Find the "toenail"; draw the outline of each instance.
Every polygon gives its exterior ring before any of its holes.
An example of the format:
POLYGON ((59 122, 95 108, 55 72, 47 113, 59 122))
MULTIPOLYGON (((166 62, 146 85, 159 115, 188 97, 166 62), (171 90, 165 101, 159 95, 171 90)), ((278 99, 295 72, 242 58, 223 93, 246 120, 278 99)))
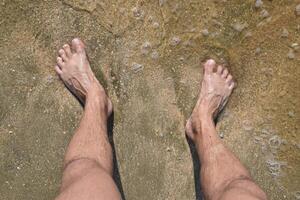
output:
POLYGON ((207 64, 210 65, 214 65, 215 63, 216 62, 212 59, 208 59, 210 60, 207 60, 207 64))
POLYGON ((75 38, 74 37, 73 42, 77 43, 81 40, 79 38, 75 38))

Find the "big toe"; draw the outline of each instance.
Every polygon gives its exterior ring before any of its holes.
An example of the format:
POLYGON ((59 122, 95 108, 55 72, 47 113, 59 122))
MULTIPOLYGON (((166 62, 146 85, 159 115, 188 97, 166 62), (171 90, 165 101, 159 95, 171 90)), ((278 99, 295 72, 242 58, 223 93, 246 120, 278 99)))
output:
POLYGON ((216 62, 212 59, 210 59, 206 61, 204 65, 205 74, 206 73, 212 73, 216 64, 216 62))
POLYGON ((78 38, 76 38, 72 40, 72 48, 76 53, 80 53, 84 52, 85 46, 83 42, 78 38))

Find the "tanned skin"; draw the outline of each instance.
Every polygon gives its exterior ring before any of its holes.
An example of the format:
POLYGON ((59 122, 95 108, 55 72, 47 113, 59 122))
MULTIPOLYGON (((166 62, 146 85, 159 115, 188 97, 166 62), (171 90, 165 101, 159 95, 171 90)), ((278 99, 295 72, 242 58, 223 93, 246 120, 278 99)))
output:
POLYGON ((186 125, 186 134, 195 144, 201 165, 200 173, 202 190, 206 200, 265 200, 267 199, 266 195, 258 185, 252 179, 248 171, 239 160, 221 141, 217 133, 214 120, 226 104, 235 86, 232 75, 228 71, 228 69, 220 65, 217 66, 215 61, 211 59, 204 64, 204 74, 201 87, 201 91, 198 100, 191 116, 186 125))
POLYGON ((84 112, 79 126, 70 142, 65 156, 64 167, 61 190, 57 200, 118 200, 122 198, 113 179, 113 159, 112 148, 108 140, 107 125, 107 121, 112 112, 112 104, 101 85, 92 72, 86 53, 84 43, 79 39, 75 37, 71 45, 65 44, 61 50, 59 50, 59 55, 55 69, 57 73, 66 86, 81 102, 84 106, 84 112))

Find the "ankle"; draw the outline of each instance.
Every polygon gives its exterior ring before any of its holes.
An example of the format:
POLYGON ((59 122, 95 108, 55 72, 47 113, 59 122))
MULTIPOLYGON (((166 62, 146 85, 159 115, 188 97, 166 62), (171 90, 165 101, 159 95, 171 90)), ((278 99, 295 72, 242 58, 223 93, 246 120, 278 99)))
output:
POLYGON ((202 135, 204 134, 206 129, 211 126, 215 126, 214 123, 213 118, 211 114, 207 112, 200 112, 200 110, 197 110, 199 111, 193 113, 190 120, 190 124, 186 127, 186 132, 187 132, 189 137, 196 143, 200 140, 202 139, 202 135))
POLYGON ((91 81, 91 82, 86 92, 87 94, 86 93, 86 98, 89 98, 89 96, 93 96, 98 95, 102 96, 104 95, 106 96, 105 90, 104 89, 98 81, 96 78, 95 80, 91 81))
POLYGON ((92 104, 94 109, 100 109, 102 113, 108 116, 109 114, 109 100, 103 87, 98 83, 93 83, 87 92, 86 99, 86 103, 85 107, 90 105, 91 104, 92 104))
POLYGON ((214 116, 214 112, 210 110, 208 105, 202 103, 202 104, 199 105, 197 111, 196 116, 198 117, 196 117, 200 124, 204 123, 202 122, 213 121, 214 117, 212 116, 214 116))
POLYGON ((212 109, 210 103, 210 101, 205 101, 207 100, 203 99, 198 106, 198 112, 201 118, 201 119, 208 120, 206 119, 211 118, 213 119, 214 114, 216 109, 212 109))

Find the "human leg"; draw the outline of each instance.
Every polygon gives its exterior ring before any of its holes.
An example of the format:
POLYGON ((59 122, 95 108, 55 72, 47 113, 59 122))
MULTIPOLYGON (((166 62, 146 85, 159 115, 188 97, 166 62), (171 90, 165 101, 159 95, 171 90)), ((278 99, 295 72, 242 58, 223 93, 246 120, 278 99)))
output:
POLYGON ((107 121, 112 111, 112 105, 103 88, 94 75, 90 67, 83 42, 77 38, 72 41, 72 49, 67 43, 59 52, 59 56, 57 59, 56 71, 64 83, 68 88, 81 102, 84 106, 84 112, 80 124, 71 141, 66 152, 64 163, 64 169, 60 194, 57 198, 58 200, 65 199, 122 199, 112 177, 113 171, 113 164, 112 149, 108 139, 107 128, 107 121))
POLYGON ((201 91, 197 103, 189 120, 186 126, 186 132, 188 136, 195 144, 201 164, 201 181, 202 189, 206 199, 266 199, 265 193, 255 184, 246 168, 242 164, 239 160, 222 142, 218 137, 214 122, 214 119, 226 104, 235 84, 227 69, 221 66, 217 67, 214 60, 208 60, 204 65, 204 77, 202 83, 201 91))

